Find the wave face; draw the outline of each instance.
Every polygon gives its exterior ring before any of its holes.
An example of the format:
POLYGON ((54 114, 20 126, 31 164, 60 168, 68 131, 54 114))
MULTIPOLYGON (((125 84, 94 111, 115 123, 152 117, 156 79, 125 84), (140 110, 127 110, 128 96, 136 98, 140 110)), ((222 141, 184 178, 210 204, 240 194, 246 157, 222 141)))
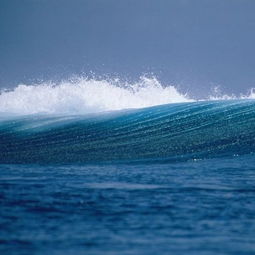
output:
POLYGON ((87 115, 63 115, 59 116, 43 115, 37 115, 9 117, 2 117, 0 123, 0 163, 70 163, 114 161, 178 161, 216 157, 237 156, 243 154, 250 154, 255 152, 255 100, 222 100, 218 101, 192 102, 177 104, 169 104, 140 109, 134 109, 87 115))

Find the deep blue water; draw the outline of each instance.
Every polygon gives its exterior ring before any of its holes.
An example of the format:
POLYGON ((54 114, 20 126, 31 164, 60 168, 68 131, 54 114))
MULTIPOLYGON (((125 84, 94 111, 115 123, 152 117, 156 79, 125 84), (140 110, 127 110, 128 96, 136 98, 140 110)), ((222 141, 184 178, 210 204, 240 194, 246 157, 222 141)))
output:
POLYGON ((87 116, 1 116, 0 127, 0 254, 62 254, 178 254, 255 254, 255 100, 234 100, 230 101, 201 102, 160 106, 143 109, 87 116))
POLYGON ((215 159, 201 161, 170 164, 149 164, 129 165, 125 164, 109 165, 63 165, 59 166, 21 165, 1 165, 0 192, 0 254, 140 254, 255 254, 255 156, 243 156, 237 158, 215 159))

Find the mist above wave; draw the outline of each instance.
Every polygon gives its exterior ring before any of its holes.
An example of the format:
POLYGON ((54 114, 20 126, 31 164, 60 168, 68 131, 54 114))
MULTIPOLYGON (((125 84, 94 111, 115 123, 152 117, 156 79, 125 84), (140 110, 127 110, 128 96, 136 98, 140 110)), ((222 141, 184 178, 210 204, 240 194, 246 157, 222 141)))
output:
POLYGON ((186 95, 182 94, 173 86, 163 87, 156 78, 141 77, 139 81, 133 84, 127 83, 122 84, 117 80, 110 81, 104 80, 81 78, 70 81, 64 81, 58 84, 52 83, 44 83, 36 85, 19 85, 12 91, 3 91, 0 95, 0 112, 5 112, 19 114, 49 113, 53 114, 58 113, 76 114, 93 113, 105 111, 117 110, 131 108, 140 108, 170 103, 187 102, 192 100, 186 95))

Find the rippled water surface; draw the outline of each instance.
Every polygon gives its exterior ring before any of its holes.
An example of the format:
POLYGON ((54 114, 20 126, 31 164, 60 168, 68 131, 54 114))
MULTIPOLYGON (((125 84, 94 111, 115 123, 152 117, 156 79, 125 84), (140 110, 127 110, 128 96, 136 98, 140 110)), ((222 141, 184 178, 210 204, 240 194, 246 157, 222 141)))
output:
POLYGON ((0 165, 0 254, 76 254, 147 254, 255 254, 255 155, 244 156, 232 157, 166 164, 100 164, 88 165, 84 164, 54 165, 0 165))

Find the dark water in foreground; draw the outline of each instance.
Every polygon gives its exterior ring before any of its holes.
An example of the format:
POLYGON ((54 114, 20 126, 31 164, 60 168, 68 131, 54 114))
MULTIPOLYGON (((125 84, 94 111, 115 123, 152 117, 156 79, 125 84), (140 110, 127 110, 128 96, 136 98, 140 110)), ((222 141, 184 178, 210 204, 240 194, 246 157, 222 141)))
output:
POLYGON ((0 165, 0 254, 50 254, 54 255, 85 254, 197 254, 255 254, 255 155, 244 155, 237 157, 222 158, 171 164, 143 164, 67 165, 0 165))

